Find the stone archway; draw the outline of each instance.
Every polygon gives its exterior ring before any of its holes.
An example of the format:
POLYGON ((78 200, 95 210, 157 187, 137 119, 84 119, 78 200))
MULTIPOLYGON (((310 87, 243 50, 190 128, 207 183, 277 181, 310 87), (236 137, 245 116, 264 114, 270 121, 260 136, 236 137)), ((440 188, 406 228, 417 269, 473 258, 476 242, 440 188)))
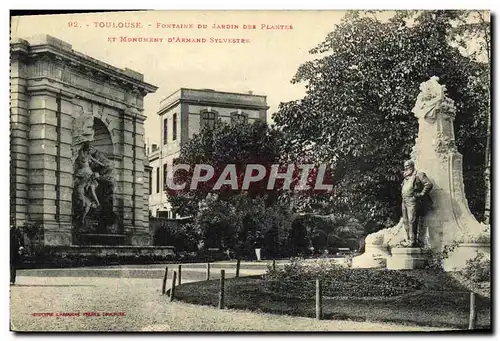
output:
POLYGON ((106 156, 111 157, 114 155, 114 149, 111 134, 105 124, 98 118, 94 117, 94 125, 93 123, 94 131, 94 139, 92 142, 92 146, 100 152, 105 154, 106 156))

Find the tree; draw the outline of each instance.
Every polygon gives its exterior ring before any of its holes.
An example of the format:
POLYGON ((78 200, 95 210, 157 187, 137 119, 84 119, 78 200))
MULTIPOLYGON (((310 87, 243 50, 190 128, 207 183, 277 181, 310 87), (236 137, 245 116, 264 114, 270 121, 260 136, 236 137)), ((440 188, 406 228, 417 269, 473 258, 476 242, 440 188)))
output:
MULTIPOLYGON (((214 191, 212 189, 218 177, 229 163, 236 166, 238 177, 238 188, 240 189, 246 165, 253 164, 269 165, 278 163, 280 154, 280 145, 279 132, 269 128, 265 122, 257 121, 250 124, 243 123, 233 124, 228 124, 218 121, 214 128, 204 128, 190 140, 182 146, 177 163, 188 165, 192 168, 188 172, 177 171, 174 178, 174 183, 188 183, 184 190, 167 190, 167 195, 175 211, 182 215, 196 215, 201 202, 210 196, 215 196, 219 200, 225 200, 241 194, 242 190, 231 190, 228 186, 223 186, 220 190, 214 191), (193 176, 194 167, 198 164, 205 164, 214 167, 214 176, 211 180, 199 183, 196 189, 190 189, 189 184, 193 176)), ((272 203, 276 198, 276 193, 266 190, 267 183, 265 177, 262 181, 253 183, 246 193, 251 197, 266 197, 268 203, 272 203)))
POLYGON ((332 214, 328 215, 308 214, 301 214, 294 217, 293 221, 295 229, 295 238, 298 239, 295 243, 299 246, 308 244, 306 241, 310 240, 310 244, 314 247, 316 251, 320 251, 324 249, 335 247, 344 247, 357 248, 360 240, 364 233, 364 228, 357 219, 345 214, 332 214), (300 238, 304 240, 299 240, 300 238))
MULTIPOLYGON (((491 72, 490 64, 491 62, 491 24, 489 11, 461 11, 456 27, 454 29, 454 36, 459 46, 469 54, 471 58, 479 61, 483 61, 484 67, 482 73, 480 74, 481 84, 489 91, 491 72), (474 45, 471 50, 471 41, 474 45)), ((491 128, 491 106, 483 109, 488 112, 487 117, 487 125, 486 130, 487 138, 485 152, 484 180, 485 188, 485 200, 484 219, 486 224, 489 224, 491 209, 491 128)))
POLYGON ((255 246, 260 245, 273 255, 277 255, 288 241, 291 213, 287 205, 282 205, 278 202, 281 192, 267 189, 267 177, 260 181, 254 183, 246 190, 240 189, 247 164, 259 164, 268 167, 273 164, 280 164, 281 144, 280 132, 269 128, 265 122, 257 121, 251 124, 227 124, 219 121, 212 129, 204 128, 182 147, 177 163, 189 165, 191 170, 186 172, 177 171, 174 177, 174 183, 188 183, 184 190, 166 190, 174 211, 182 215, 193 215, 200 231, 206 247, 215 247, 225 250, 232 250, 238 259, 253 252, 255 246), (223 170, 228 164, 234 164, 237 170, 238 180, 238 190, 233 190, 226 186, 214 191, 213 186, 223 170), (191 189, 189 185, 193 177, 194 167, 200 164, 211 165, 214 169, 214 176, 211 180, 199 183, 196 189, 191 189))
POLYGON ((271 256, 278 256, 287 245, 290 233, 291 215, 288 209, 277 205, 267 207, 263 198, 254 198, 240 193, 224 200, 219 200, 213 197, 208 197, 201 205, 196 217, 196 224, 199 228, 203 237, 205 246, 218 248, 233 251, 237 259, 247 256, 253 255, 254 248, 261 247, 271 256))
POLYGON ((457 47, 451 45, 452 22, 461 15, 455 11, 433 11, 417 12, 399 11, 384 23, 373 13, 354 11, 348 13, 323 42, 309 52, 319 58, 301 65, 292 81, 306 83, 306 96, 300 100, 282 103, 273 119, 278 128, 286 137, 283 148, 292 155, 307 152, 314 155, 319 161, 333 164, 334 195, 328 207, 335 212, 350 212, 363 223, 373 221, 381 225, 389 218, 396 222, 399 214, 401 171, 403 161, 409 157, 417 132, 417 121, 411 112, 419 90, 419 84, 435 74, 448 89, 448 96, 455 100, 457 111, 455 127, 458 149, 464 156, 466 190, 472 211, 477 215, 481 210, 484 184, 476 175, 482 172, 486 139, 487 93, 479 78, 484 65, 460 53, 457 47))

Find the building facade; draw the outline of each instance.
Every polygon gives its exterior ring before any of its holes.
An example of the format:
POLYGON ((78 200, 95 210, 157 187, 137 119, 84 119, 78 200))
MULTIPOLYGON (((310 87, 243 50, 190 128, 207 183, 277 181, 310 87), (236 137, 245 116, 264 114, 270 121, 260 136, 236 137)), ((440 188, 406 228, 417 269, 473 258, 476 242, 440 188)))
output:
POLYGON ((257 120, 266 121, 268 108, 266 96, 249 93, 234 93, 217 91, 210 89, 193 89, 181 88, 160 102, 158 114, 161 119, 161 140, 160 145, 152 145, 148 152, 150 171, 149 206, 150 214, 156 217, 161 216, 171 218, 177 218, 171 210, 164 190, 166 183, 167 173, 173 162, 179 155, 182 144, 186 142, 204 126, 213 126, 217 120, 228 123, 239 121, 251 123, 257 120))
POLYGON ((76 247, 88 245, 120 245, 141 246, 152 245, 149 230, 148 197, 149 172, 144 147, 144 125, 143 103, 145 95, 157 91, 156 87, 145 82, 142 74, 129 69, 120 69, 73 50, 71 45, 54 37, 45 35, 25 40, 21 39, 11 42, 11 96, 10 119, 11 130, 10 149, 11 164, 10 181, 10 205, 11 223, 18 227, 37 226, 36 239, 42 247, 76 247), (90 193, 90 187, 96 193, 90 193))

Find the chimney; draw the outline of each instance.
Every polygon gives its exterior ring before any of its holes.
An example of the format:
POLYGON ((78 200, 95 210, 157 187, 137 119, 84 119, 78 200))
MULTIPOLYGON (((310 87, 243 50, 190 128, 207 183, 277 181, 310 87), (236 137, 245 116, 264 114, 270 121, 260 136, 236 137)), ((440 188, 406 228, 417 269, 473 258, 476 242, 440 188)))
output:
POLYGON ((248 92, 249 95, 253 95, 253 91, 251 90, 249 91, 248 92))

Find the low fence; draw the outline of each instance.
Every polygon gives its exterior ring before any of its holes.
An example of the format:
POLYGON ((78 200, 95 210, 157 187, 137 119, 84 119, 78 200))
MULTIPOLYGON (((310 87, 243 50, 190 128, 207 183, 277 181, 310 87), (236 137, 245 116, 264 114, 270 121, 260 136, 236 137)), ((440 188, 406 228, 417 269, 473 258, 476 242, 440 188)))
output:
MULTIPOLYGON (((175 284, 177 281, 177 285, 181 285, 182 281, 182 264, 177 264, 177 270, 173 272, 172 277, 172 284, 175 284)), ((165 270, 164 276, 162 282, 162 295, 166 295, 166 286, 168 278, 169 267, 167 266, 165 270)), ((235 276, 236 278, 240 277, 241 260, 237 260, 235 263, 235 276)), ((207 262, 206 265, 206 281, 209 281, 211 277, 211 263, 207 262)), ((277 270, 276 269, 276 262, 274 259, 271 264, 273 271, 277 270)), ((225 276, 225 269, 221 269, 220 271, 221 276, 225 276)), ((171 300, 173 300, 172 287, 170 291, 171 300)))
MULTIPOLYGON (((324 320, 324 299, 332 299, 336 298, 325 293, 325 285, 331 284, 328 281, 317 279, 311 284, 315 286, 314 304, 314 315, 317 320, 324 320)), ((478 320, 478 308, 476 304, 478 295, 473 292, 431 291, 424 291, 427 293, 444 293, 452 295, 458 295, 460 294, 468 296, 469 310, 468 315, 468 329, 472 330, 476 329, 478 320)), ((226 309, 226 269, 219 269, 218 303, 217 305, 218 309, 226 309)), ((172 272, 172 278, 171 287, 168 293, 169 301, 174 301, 176 296, 176 286, 181 285, 182 271, 182 266, 178 265, 177 270, 172 272)), ((162 295, 166 294, 165 288, 168 276, 168 267, 166 267, 162 285, 162 295)), ((206 262, 206 273, 205 280, 208 281, 211 279, 211 264, 206 262)), ((240 277, 240 263, 238 260, 234 266, 236 277, 240 277)), ((296 296, 283 296, 284 300, 294 299, 304 301, 304 298, 299 298, 296 296)), ((275 272, 276 268, 276 261, 269 264, 275 272)))

